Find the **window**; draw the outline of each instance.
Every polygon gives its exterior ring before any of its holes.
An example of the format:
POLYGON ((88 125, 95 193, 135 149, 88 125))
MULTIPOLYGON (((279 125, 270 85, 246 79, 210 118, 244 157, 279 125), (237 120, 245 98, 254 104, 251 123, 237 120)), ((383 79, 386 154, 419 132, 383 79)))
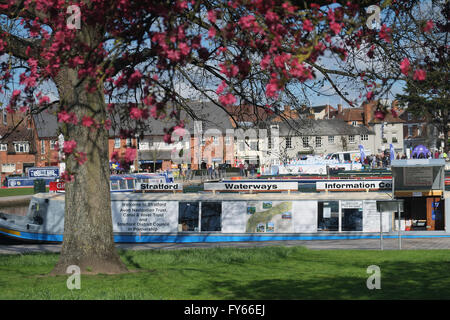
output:
POLYGON ((329 201, 325 202, 319 201, 318 204, 318 231, 338 231, 339 221, 338 223, 339 215, 339 201, 329 201))
POLYGON ((219 138, 217 136, 213 136, 213 145, 217 145, 215 146, 219 145, 219 138))
POLYGON ((222 202, 201 202, 201 231, 221 231, 221 220, 222 202))
POLYGON ((304 148, 309 148, 309 137, 302 137, 303 147, 304 148))
POLYGON ((268 138, 268 149, 272 149, 272 139, 270 135, 268 138))
POLYGON ((258 145, 256 141, 251 141, 250 144, 250 150, 256 151, 257 149, 257 145, 258 145))
POLYGON ((179 217, 178 221, 181 231, 199 231, 199 202, 179 202, 179 217))
POLYGON ((322 138, 318 136, 316 136, 315 140, 315 144, 317 148, 322 147, 322 138))
POLYGON ((328 136, 328 143, 330 144, 334 144, 334 136, 328 136))
POLYGON ((0 151, 7 151, 7 144, 0 144, 0 151))
POLYGON ((368 141, 368 135, 367 134, 363 134, 362 136, 361 134, 361 141, 368 141))
POLYGON ((57 141, 55 140, 51 140, 50 143, 50 150, 54 150, 56 149, 56 145, 57 141))
POLYGON ((240 151, 245 151, 245 143, 246 142, 242 141, 240 143, 240 151))
POLYGON ((362 218, 363 220, 362 213, 362 208, 344 208, 346 209, 342 209, 342 231, 362 231, 362 218))
POLYGON ((355 143, 355 136, 353 135, 349 135, 349 143, 355 143))
POLYGON ((355 126, 357 126, 357 121, 352 121, 352 125, 355 126))
POLYGON ((120 138, 115 138, 114 143, 114 148, 120 148, 121 143, 120 138))
POLYGON ((41 140, 41 154, 45 154, 45 141, 43 140, 41 140))
POLYGON ((6 110, 3 110, 2 115, 3 120, 3 124, 7 125, 7 114, 6 110))
POLYGON ((286 137, 286 148, 288 149, 292 148, 292 144, 291 137, 286 137))
POLYGON ((29 146, 28 142, 25 142, 21 143, 14 143, 14 146, 15 152, 21 152, 26 153, 24 152, 29 152, 29 146))
POLYGON ((127 138, 126 141, 126 145, 127 147, 131 147, 132 145, 132 139, 131 138, 127 138))
POLYGON ((225 144, 227 145, 231 145, 232 136, 226 136, 225 139, 225 144))
POLYGON ((202 135, 201 142, 201 146, 205 146, 206 144, 206 138, 203 136, 202 135))

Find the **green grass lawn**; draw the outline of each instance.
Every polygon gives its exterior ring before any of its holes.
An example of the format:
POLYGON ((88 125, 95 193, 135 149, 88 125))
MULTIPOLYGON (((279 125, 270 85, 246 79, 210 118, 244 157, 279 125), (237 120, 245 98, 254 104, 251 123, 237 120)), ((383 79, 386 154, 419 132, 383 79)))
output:
MULTIPOLYGON (((33 195, 34 193, 34 188, 32 187, 30 188, 10 188, 6 189, 0 188, 0 197, 12 196, 27 195, 33 195)), ((48 186, 46 189, 47 193, 49 190, 48 186)))
POLYGON ((129 268, 138 272, 118 275, 81 275, 81 289, 70 291, 66 286, 67 276, 47 276, 57 260, 58 254, 0 255, 0 299, 185 299, 189 300, 202 299, 342 299, 450 299, 450 250, 412 251, 310 250, 300 247, 266 247, 249 249, 224 248, 177 250, 120 251, 120 255, 129 268), (378 265, 381 270, 381 290, 369 290, 366 286, 367 278, 371 275, 366 272, 369 265, 378 265))

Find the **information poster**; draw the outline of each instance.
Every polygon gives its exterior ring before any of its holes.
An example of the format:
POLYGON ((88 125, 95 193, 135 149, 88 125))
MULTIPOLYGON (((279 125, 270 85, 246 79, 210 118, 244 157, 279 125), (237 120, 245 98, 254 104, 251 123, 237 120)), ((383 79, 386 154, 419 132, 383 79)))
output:
POLYGON ((178 201, 113 201, 112 204, 113 231, 116 232, 136 233, 155 232, 177 232, 178 228, 178 201))
POLYGON ((410 186, 408 187, 417 186, 432 186, 433 182, 433 167, 415 167, 411 168, 405 167, 403 170, 403 178, 404 186, 410 186))
POLYGON ((279 233, 293 232, 292 213, 293 201, 253 201, 247 203, 247 213, 250 212, 248 208, 252 208, 253 213, 249 216, 246 225, 246 232, 281 232, 279 233))

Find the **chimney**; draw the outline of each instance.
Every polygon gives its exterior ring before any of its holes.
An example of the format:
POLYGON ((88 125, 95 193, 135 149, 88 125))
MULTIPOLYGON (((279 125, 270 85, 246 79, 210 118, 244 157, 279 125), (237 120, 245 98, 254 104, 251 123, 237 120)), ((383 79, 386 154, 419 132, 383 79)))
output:
POLYGON ((340 104, 338 104, 338 114, 342 114, 343 110, 342 105, 340 104))
POLYGON ((364 104, 363 109, 364 125, 367 126, 371 120, 371 116, 372 108, 370 104, 369 103, 365 103, 367 104, 364 104))

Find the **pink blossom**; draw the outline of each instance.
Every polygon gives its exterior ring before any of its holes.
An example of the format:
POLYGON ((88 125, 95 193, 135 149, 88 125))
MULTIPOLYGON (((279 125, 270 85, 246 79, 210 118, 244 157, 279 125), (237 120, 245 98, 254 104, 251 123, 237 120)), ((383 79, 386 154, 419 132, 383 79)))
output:
POLYGON ((380 120, 383 120, 385 117, 385 113, 379 110, 378 110, 374 112, 375 117, 380 120))
POLYGON ((119 155, 118 151, 113 151, 111 155, 111 158, 110 158, 112 162, 117 162, 119 159, 119 155))
POLYGON ((212 10, 208 11, 207 15, 208 19, 211 23, 215 23, 217 18, 216 16, 216 12, 215 10, 212 10))
POLYGON ((267 55, 261 60, 260 65, 262 70, 268 69, 266 68, 270 65, 271 55, 267 55))
POLYGON ((155 104, 155 100, 153 96, 149 95, 143 99, 143 103, 147 106, 150 106, 155 104))
POLYGON ((368 101, 369 99, 369 101, 373 99, 374 93, 373 91, 369 91, 366 95, 368 101))
POLYGON ((61 175, 61 179, 65 182, 70 182, 74 180, 74 175, 70 174, 68 171, 64 171, 61 175))
POLYGON ((232 104, 236 103, 237 99, 236 98, 233 94, 229 93, 225 94, 227 95, 223 95, 219 97, 219 100, 222 105, 232 105, 232 104))
POLYGON ((190 53, 190 49, 188 45, 186 43, 182 42, 178 44, 178 48, 179 48, 182 55, 186 56, 190 53))
POLYGON ((312 31, 314 27, 312 23, 309 19, 307 19, 303 21, 303 30, 308 31, 306 32, 310 32, 312 31))
POLYGON ((104 126, 105 130, 110 130, 110 129, 112 125, 111 121, 112 120, 108 119, 106 121, 105 119, 104 126))
POLYGON ((330 28, 336 35, 340 32, 342 27, 341 24, 334 22, 336 21, 331 21, 333 22, 330 22, 330 28))
POLYGON ((93 125, 94 123, 93 119, 90 117, 85 115, 84 117, 83 115, 82 121, 82 125, 86 127, 89 127, 93 125))
POLYGON ((216 35, 216 29, 213 27, 211 27, 208 31, 208 37, 210 38, 214 38, 216 35))
POLYGON ((390 31, 392 30, 385 25, 387 24, 383 24, 381 27, 379 34, 380 38, 384 40, 389 43, 390 43, 390 31))
POLYGON ((166 133, 163 138, 164 142, 168 144, 171 144, 173 142, 172 137, 170 133, 166 133))
POLYGON ((15 99, 20 95, 21 91, 19 90, 14 90, 12 94, 12 99, 15 99))
POLYGON ((408 74, 410 66, 410 62, 408 58, 404 58, 400 65, 400 69, 403 75, 408 76, 408 74))
POLYGON ((222 82, 217 89, 216 92, 218 95, 222 94, 222 93, 227 86, 226 82, 224 81, 222 81, 222 82))
POLYGON ((127 148, 125 151, 124 160, 129 163, 133 162, 136 158, 136 149, 134 148, 127 148))
POLYGON ((432 31, 431 30, 434 28, 434 24, 432 20, 431 20, 427 21, 427 22, 423 30, 428 33, 432 31))
POLYGON ((416 69, 413 77, 413 80, 424 81, 426 78, 426 71, 422 69, 417 69, 417 71, 416 69))
POLYGON ((78 152, 77 157, 76 155, 76 159, 79 165, 83 165, 87 160, 87 156, 86 153, 82 152, 78 152))
POLYGON ((77 145, 77 142, 74 140, 67 140, 69 141, 64 141, 63 151, 66 155, 69 154, 73 153, 77 145))
POLYGON ((132 109, 131 107, 130 116, 131 118, 137 120, 142 118, 143 114, 143 110, 137 107, 133 107, 132 109))

